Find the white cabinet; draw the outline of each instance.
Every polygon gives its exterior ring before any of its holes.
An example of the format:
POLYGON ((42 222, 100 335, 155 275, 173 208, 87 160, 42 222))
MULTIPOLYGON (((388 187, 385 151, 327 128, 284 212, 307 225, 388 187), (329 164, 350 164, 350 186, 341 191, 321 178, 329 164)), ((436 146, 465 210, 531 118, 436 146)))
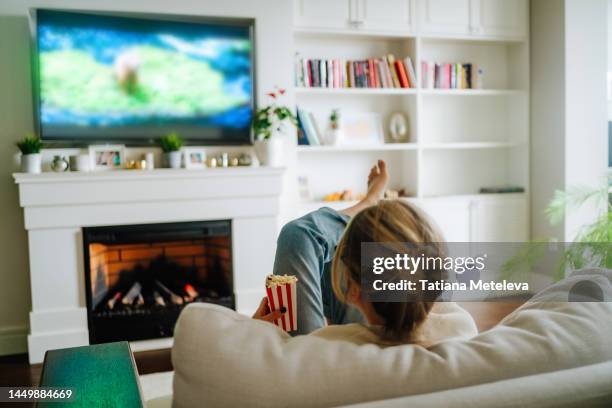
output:
POLYGON ((527 0, 418 0, 419 29, 422 33, 433 35, 464 35, 472 37, 490 37, 525 38, 528 20, 527 0))
POLYGON ((353 4, 353 0, 295 0, 294 7, 295 25, 300 27, 315 28, 340 29, 350 28, 356 19, 356 10, 353 4))
POLYGON ((442 199, 434 198, 432 199, 425 199, 414 202, 418 207, 428 215, 442 235, 442 238, 447 242, 470 242, 470 206, 468 200, 460 199, 442 199))
POLYGON ((471 241, 476 242, 527 242, 529 234, 527 229, 528 223, 528 215, 526 198, 522 195, 515 197, 514 196, 485 196, 473 200, 471 204, 470 216, 471 220, 471 241))
POLYGON ((415 7, 413 0, 294 0, 295 26, 302 28, 325 29, 348 31, 352 32, 361 31, 392 33, 408 33, 413 32, 415 7))
POLYGON ((496 36, 521 37, 526 35, 527 19, 527 0, 480 0, 474 2, 477 8, 475 12, 478 16, 475 16, 480 23, 475 27, 477 34, 496 36))
POLYGON ((357 10, 358 25, 365 30, 401 32, 412 32, 414 25, 414 0, 356 0, 357 10))
POLYGON ((472 25, 472 19, 471 0, 419 0, 419 28, 421 32, 429 34, 460 34, 465 35, 470 34, 472 25))
POLYGON ((411 201, 425 212, 441 232, 445 241, 450 242, 525 242, 529 239, 527 201, 525 195, 497 194, 499 195, 466 196, 462 197, 428 198, 411 201))

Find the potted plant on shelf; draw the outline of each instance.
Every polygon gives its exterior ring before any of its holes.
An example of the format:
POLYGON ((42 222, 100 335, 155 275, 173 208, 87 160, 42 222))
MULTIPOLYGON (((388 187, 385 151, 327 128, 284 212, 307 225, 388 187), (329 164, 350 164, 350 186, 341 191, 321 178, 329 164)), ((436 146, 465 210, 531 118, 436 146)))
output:
POLYGON ((267 106, 257 110, 254 116, 252 124, 255 138, 254 143, 255 152, 261 164, 275 167, 283 165, 283 145, 284 141, 282 136, 288 131, 288 127, 295 126, 297 122, 295 117, 289 108, 278 104, 278 99, 285 94, 285 90, 277 88, 276 92, 271 92, 267 94, 273 102, 267 106))
POLYGON ((326 139, 325 141, 327 145, 337 145, 341 140, 343 135, 340 123, 340 114, 339 109, 333 109, 330 114, 329 119, 329 125, 327 130, 326 139))
POLYGON ((165 136, 160 139, 160 146, 164 154, 164 158, 166 165, 170 168, 174 169, 181 168, 182 160, 182 155, 180 150, 184 143, 182 139, 175 131, 165 136))
POLYGON ((22 154, 21 159, 21 168, 22 172, 35 174, 41 172, 41 156, 40 152, 42 148, 42 143, 40 139, 33 135, 28 135, 16 144, 22 154))

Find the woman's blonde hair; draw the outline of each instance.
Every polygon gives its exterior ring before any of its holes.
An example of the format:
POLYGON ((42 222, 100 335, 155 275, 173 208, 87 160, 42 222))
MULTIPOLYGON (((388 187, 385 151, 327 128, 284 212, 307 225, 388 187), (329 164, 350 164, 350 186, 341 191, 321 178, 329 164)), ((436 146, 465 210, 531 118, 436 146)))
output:
MULTIPOLYGON (((334 293, 340 301, 346 302, 346 293, 351 284, 361 285, 361 243, 366 242, 383 243, 387 246, 395 246, 398 253, 402 252, 403 243, 418 244, 431 244, 434 250, 428 255, 439 256, 444 252, 442 237, 427 220, 424 214, 414 206, 405 201, 395 200, 385 200, 360 212, 352 219, 338 245, 332 266, 332 280, 334 293)), ((420 296, 407 302, 372 302, 373 309, 384 321, 383 338, 394 341, 406 341, 420 324, 424 322, 433 305, 431 293, 426 296, 420 296)), ((440 279, 443 271, 418 271, 426 279, 440 279)))

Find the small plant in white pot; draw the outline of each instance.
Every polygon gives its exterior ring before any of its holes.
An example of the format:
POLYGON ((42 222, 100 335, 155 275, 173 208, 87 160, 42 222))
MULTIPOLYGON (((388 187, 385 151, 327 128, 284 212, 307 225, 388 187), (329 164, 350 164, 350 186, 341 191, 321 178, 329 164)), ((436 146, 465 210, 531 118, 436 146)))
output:
POLYGON ((165 162, 168 168, 176 169, 181 168, 182 162, 182 158, 181 149, 184 143, 182 139, 176 132, 173 132, 161 138, 159 143, 164 155, 165 162))
POLYGON ((18 142, 16 144, 22 154, 21 159, 21 172, 30 173, 36 174, 41 172, 41 156, 40 152, 42 148, 42 143, 40 139, 33 135, 28 135, 18 142))
POLYGON ((271 92, 267 95, 272 99, 272 103, 267 106, 257 110, 253 119, 253 127, 255 139, 254 144, 255 151, 259 160, 262 165, 277 167, 283 165, 283 147, 284 141, 282 136, 287 133, 290 127, 296 126, 297 122, 296 118, 289 108, 278 104, 278 99, 285 94, 285 89, 277 89, 277 92, 271 92))
POLYGON ((326 139, 325 141, 327 145, 335 145, 340 144, 343 134, 340 122, 340 113, 338 109, 333 109, 330 114, 329 119, 329 125, 326 134, 326 139))

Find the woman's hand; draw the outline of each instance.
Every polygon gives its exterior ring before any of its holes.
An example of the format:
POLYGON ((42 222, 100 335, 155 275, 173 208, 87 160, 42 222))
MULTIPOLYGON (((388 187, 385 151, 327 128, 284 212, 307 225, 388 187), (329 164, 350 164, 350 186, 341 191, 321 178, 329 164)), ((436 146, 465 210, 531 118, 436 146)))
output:
POLYGON ((285 307, 283 307, 279 310, 271 311, 269 306, 267 297, 264 297, 260 303, 258 308, 252 318, 265 321, 272 323, 276 320, 283 316, 287 311, 285 307))

